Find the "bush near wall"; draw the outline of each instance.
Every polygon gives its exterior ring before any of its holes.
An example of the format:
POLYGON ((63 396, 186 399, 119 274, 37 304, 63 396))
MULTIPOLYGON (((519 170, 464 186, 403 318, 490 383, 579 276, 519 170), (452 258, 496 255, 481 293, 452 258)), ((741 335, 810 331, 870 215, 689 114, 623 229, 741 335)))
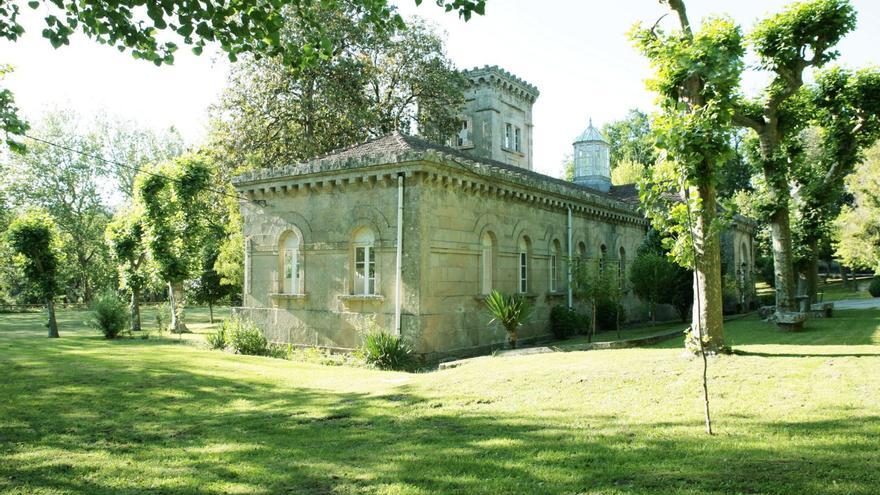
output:
POLYGON ((874 297, 880 297, 880 277, 875 276, 872 280, 868 288, 868 292, 874 297))

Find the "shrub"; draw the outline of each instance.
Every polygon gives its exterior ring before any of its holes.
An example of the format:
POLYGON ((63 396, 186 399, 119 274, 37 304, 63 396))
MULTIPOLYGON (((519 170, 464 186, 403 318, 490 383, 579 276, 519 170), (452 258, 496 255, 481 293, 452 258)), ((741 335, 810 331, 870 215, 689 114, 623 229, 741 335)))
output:
POLYGON ((880 277, 875 276, 872 280, 868 288, 868 292, 874 297, 880 297, 880 277))
POLYGON ((223 329, 226 333, 229 347, 238 354, 249 355, 265 356, 269 354, 269 343, 259 328, 256 327, 251 321, 234 316, 223 322, 223 329))
POLYGON ((508 341, 511 348, 516 348, 518 333, 518 328, 528 321, 532 309, 530 304, 521 295, 513 294, 506 297, 495 289, 488 296, 485 301, 486 306, 493 318, 489 321, 490 325, 496 322, 500 323, 505 329, 508 335, 508 341))
POLYGON ((221 327, 216 330, 216 332, 212 333, 207 336, 207 342, 210 349, 219 350, 225 349, 228 345, 228 338, 225 325, 221 325, 221 327))
POLYGON ((555 338, 564 339, 577 333, 578 327, 582 320, 581 316, 574 310, 563 305, 557 305, 552 308, 550 314, 550 329, 555 338))
POLYGON ((411 370, 416 365, 411 348, 404 338, 394 335, 374 324, 363 334, 363 341, 361 345, 356 351, 356 355, 368 365, 385 370, 411 370))
POLYGON ((129 314, 127 304, 119 298, 114 291, 106 291, 99 294, 93 301, 91 305, 92 315, 91 325, 102 332, 107 339, 112 339, 118 336, 126 327, 129 321, 129 314))
POLYGON ((171 308, 169 304, 163 302, 156 306, 156 312, 155 319, 159 333, 166 330, 171 321, 171 308))

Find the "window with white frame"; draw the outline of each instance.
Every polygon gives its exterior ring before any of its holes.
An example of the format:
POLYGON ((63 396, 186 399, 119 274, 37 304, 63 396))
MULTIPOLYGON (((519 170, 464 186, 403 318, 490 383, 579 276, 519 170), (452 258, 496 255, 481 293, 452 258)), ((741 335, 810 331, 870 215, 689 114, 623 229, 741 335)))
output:
POLYGON ((494 244, 492 236, 489 232, 485 232, 481 239, 481 294, 489 294, 493 289, 493 270, 494 244))
POLYGON ((512 149, 513 137, 513 124, 507 123, 505 127, 504 142, 504 148, 508 149, 512 149))
POLYGON ((472 123, 470 118, 465 117, 460 120, 459 130, 456 136, 455 143, 456 147, 467 147, 472 146, 471 133, 472 135, 472 123))
POLYGON ((296 294, 300 293, 299 272, 300 238, 295 232, 287 232, 284 237, 281 247, 282 277, 279 292, 286 294, 296 294))
POLYGON ((524 294, 528 292, 529 286, 529 257, 530 245, 529 240, 526 236, 520 239, 519 246, 519 251, 518 278, 519 282, 518 287, 518 292, 524 294))
POLYGON ((358 295, 374 295, 376 291, 375 248, 375 237, 372 231, 366 228, 362 228, 357 231, 354 238, 354 275, 353 294, 358 295))
POLYGON ((515 127, 514 130, 514 147, 515 151, 520 152, 522 151, 521 134, 521 130, 519 127, 515 127))

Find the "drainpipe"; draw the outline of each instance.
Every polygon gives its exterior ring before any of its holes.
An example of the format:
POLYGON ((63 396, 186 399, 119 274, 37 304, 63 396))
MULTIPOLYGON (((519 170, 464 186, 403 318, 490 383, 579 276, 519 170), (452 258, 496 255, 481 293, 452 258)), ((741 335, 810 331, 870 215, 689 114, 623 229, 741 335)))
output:
POLYGON ((567 302, 570 309, 573 305, 572 282, 572 264, 573 260, 572 237, 572 211, 570 205, 567 209, 567 235, 568 257, 568 275, 567 279, 568 283, 567 294, 567 302))
POLYGON ((401 309, 402 287, 402 252, 403 230, 403 210, 404 179, 404 175, 401 171, 397 177, 398 194, 397 215, 397 231, 396 254, 396 274, 395 297, 394 332, 398 337, 401 333, 401 309))

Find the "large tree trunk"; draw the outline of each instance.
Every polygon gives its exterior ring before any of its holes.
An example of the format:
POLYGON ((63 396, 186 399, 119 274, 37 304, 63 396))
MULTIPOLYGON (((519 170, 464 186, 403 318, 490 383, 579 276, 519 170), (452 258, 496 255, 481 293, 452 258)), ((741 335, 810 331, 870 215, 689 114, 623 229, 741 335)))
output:
POLYGON ((173 333, 186 333, 188 330, 185 324, 185 318, 182 283, 173 284, 169 282, 169 297, 171 308, 171 321, 170 328, 173 333))
POLYGON ((695 253, 694 288, 695 294, 691 329, 697 339, 702 333, 706 352, 712 354, 724 348, 722 288, 721 282, 720 243, 718 232, 713 232, 712 226, 717 214, 717 206, 714 185, 708 184, 698 186, 698 193, 701 200, 701 209, 694 220, 693 230, 695 253))
POLYGON ((48 328, 48 338, 59 338, 59 333, 58 328, 56 320, 54 300, 50 298, 47 302, 48 322, 47 326, 48 328))
POLYGON ((787 205, 777 207, 777 211, 772 215, 770 220, 772 247, 774 266, 777 311, 797 311, 796 298, 796 293, 789 210, 787 205))
POLYGON ((209 316, 209 320, 210 324, 214 324, 213 311, 212 301, 208 301, 209 316))
POLYGON ((141 322, 139 305, 140 303, 140 289, 133 289, 131 294, 130 307, 130 327, 131 331, 141 331, 141 322))

